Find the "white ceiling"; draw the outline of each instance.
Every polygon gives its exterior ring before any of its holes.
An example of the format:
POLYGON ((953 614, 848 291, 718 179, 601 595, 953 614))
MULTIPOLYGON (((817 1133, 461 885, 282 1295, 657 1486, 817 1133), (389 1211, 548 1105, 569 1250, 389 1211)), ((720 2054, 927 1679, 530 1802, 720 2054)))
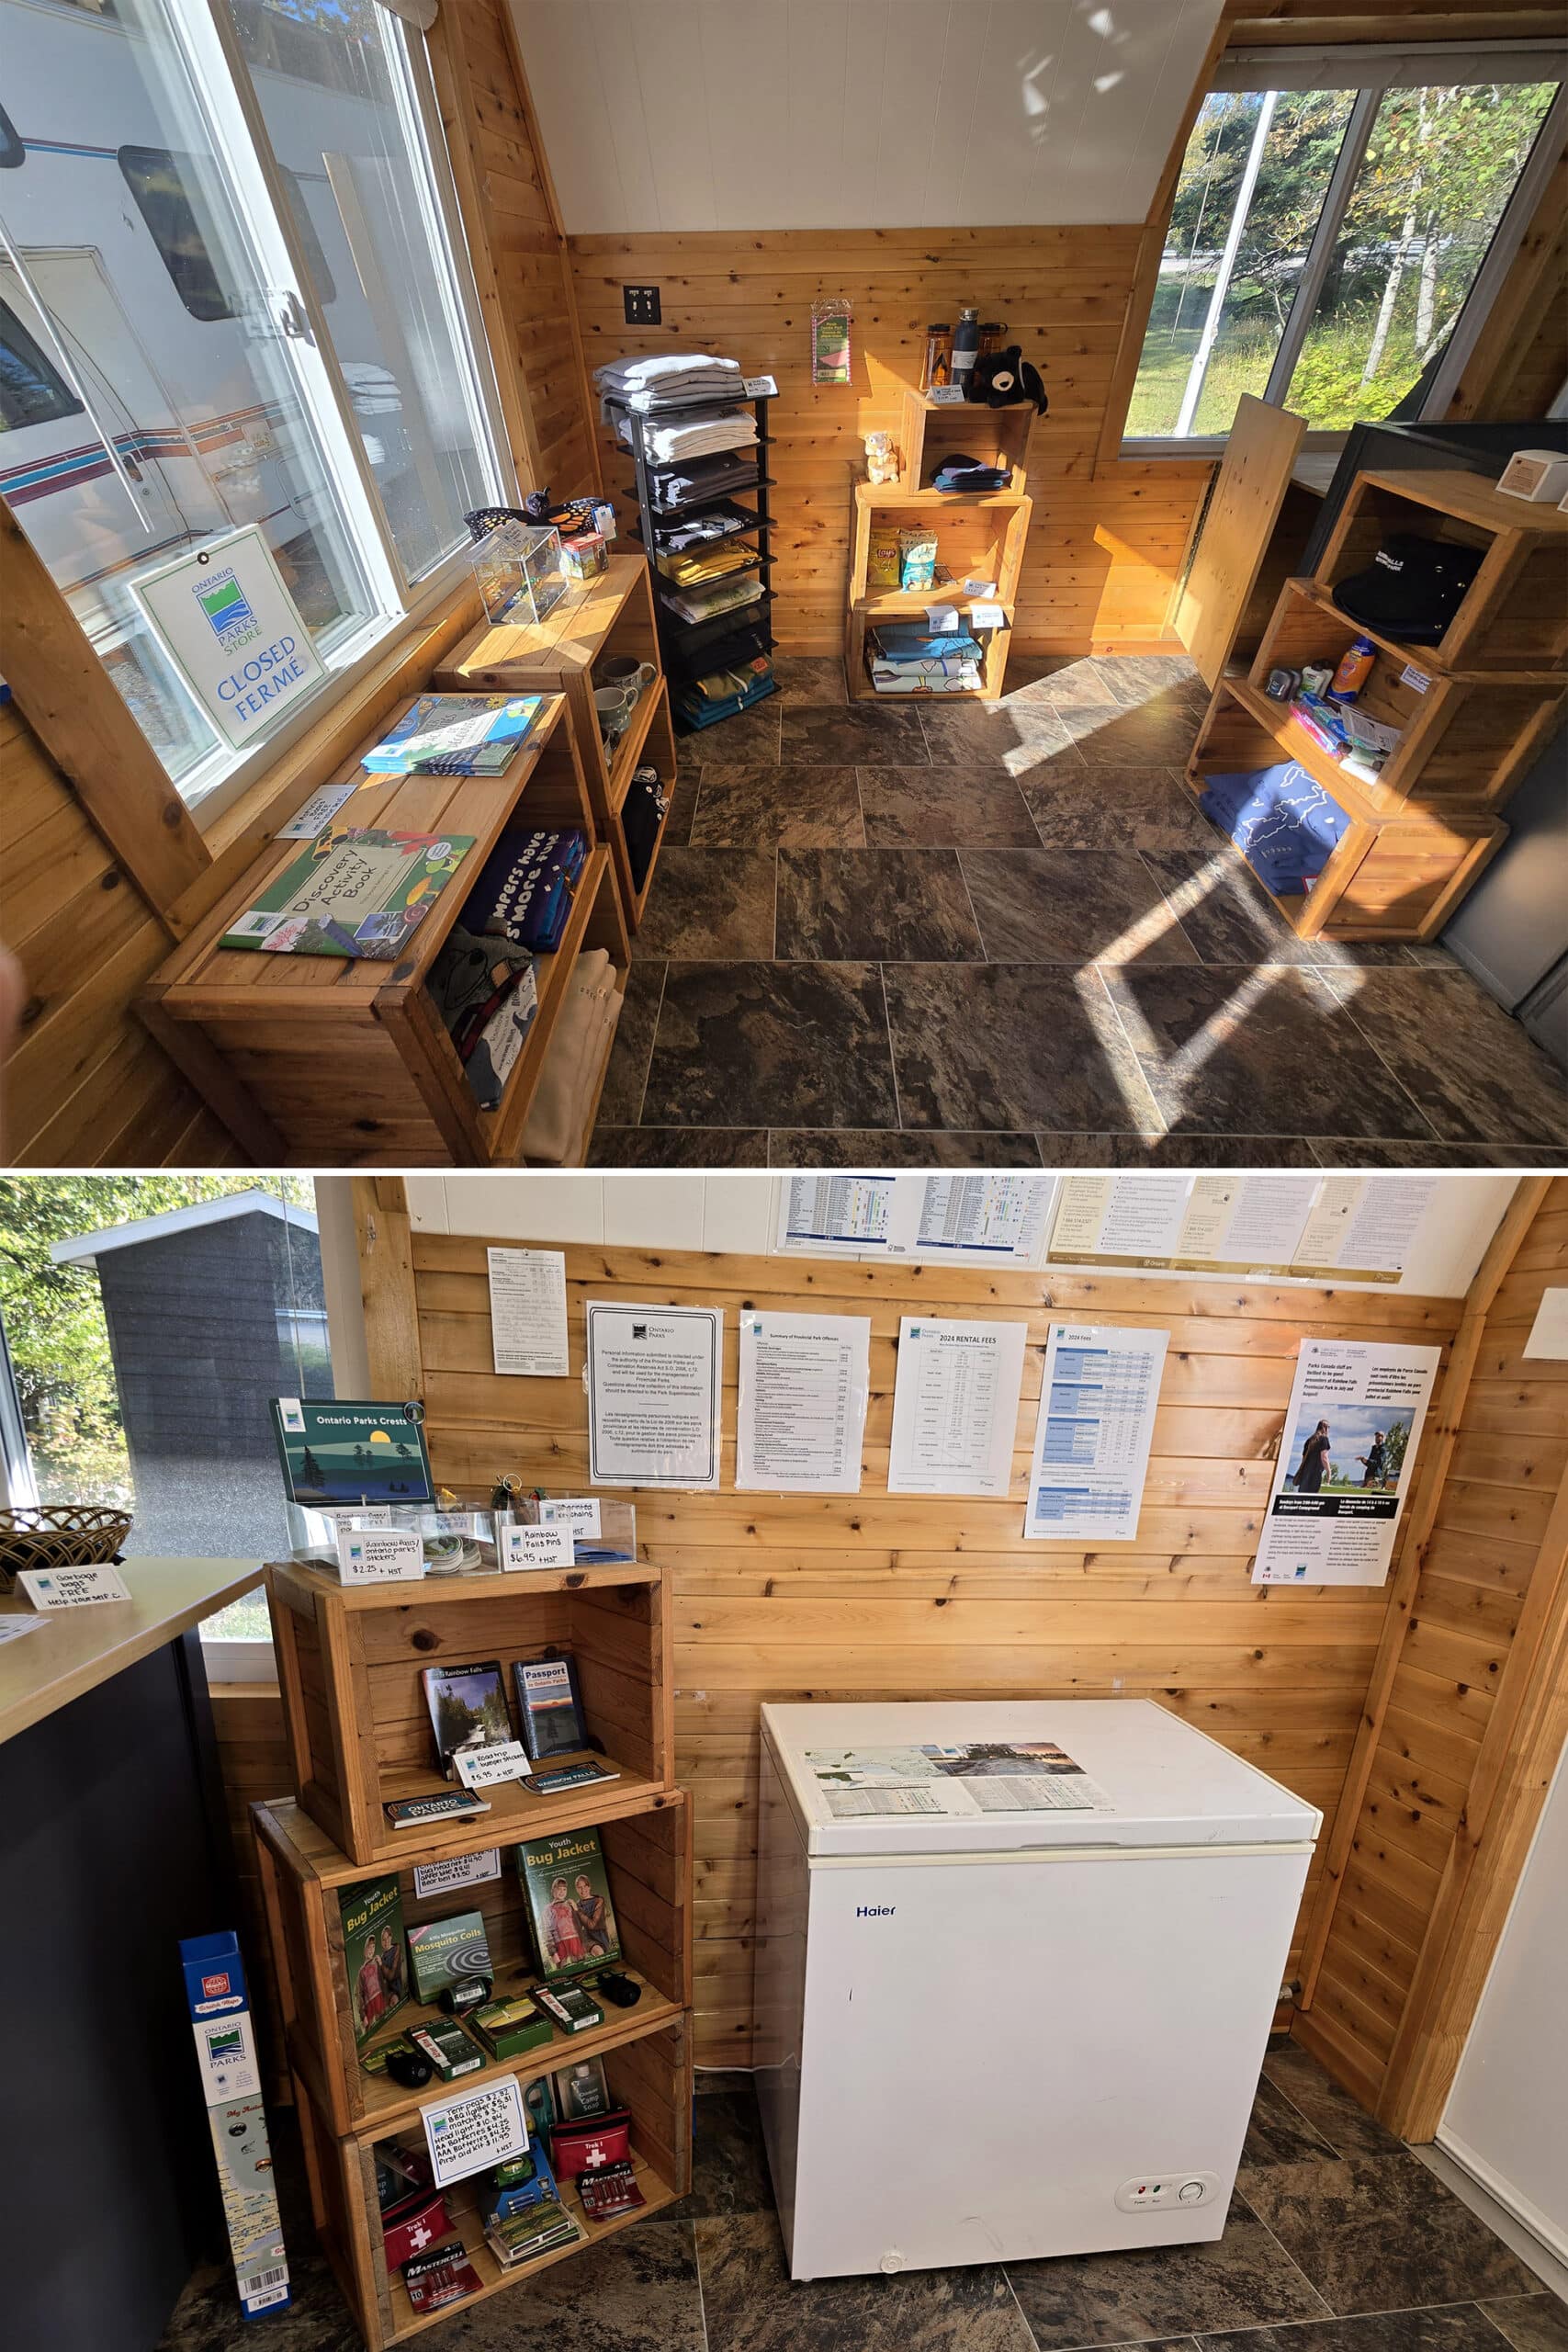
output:
POLYGON ((1136 222, 1145 218, 1220 10, 1221 0, 511 0, 567 232, 1136 222))

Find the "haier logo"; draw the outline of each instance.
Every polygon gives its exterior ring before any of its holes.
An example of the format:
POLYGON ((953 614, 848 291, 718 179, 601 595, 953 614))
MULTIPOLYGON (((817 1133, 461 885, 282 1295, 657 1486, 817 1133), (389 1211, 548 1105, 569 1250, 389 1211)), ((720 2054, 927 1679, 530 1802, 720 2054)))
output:
POLYGON ((857 1905, 854 1915, 858 1918, 882 1918, 893 1917, 897 1906, 890 1906, 857 1905))

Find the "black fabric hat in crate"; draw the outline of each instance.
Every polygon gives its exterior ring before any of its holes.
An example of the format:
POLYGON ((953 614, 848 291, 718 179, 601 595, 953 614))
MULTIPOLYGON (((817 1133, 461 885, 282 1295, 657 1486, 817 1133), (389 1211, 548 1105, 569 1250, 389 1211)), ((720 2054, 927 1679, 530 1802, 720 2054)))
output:
POLYGON ((1028 401, 1033 401, 1038 413, 1044 413, 1048 404, 1039 369, 1022 357, 1021 346, 1014 345, 977 357, 972 373, 971 396, 973 401, 996 407, 1028 401))
POLYGON ((1445 635, 1483 561, 1481 549, 1413 534, 1393 534, 1383 542, 1371 566, 1340 581, 1333 590, 1335 604, 1353 621, 1413 644, 1435 644, 1445 635))

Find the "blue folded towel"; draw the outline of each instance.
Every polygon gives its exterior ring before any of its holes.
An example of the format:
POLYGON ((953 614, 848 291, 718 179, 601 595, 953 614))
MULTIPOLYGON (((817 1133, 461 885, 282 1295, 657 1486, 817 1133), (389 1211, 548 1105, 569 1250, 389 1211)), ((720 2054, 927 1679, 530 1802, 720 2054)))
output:
POLYGON ((1348 819, 1322 786, 1296 763, 1285 763, 1253 771, 1211 775, 1199 802, 1205 814, 1231 839, 1269 888, 1282 896, 1302 895, 1321 872, 1347 828, 1348 819))

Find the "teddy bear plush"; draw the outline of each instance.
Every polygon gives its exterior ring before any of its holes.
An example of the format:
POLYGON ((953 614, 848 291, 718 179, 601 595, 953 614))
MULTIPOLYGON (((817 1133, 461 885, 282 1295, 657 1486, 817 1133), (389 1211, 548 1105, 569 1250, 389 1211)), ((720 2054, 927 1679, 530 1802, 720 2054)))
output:
POLYGON ((1024 401, 1032 401, 1039 413, 1045 413, 1048 403, 1040 372, 1032 362, 1024 361, 1020 345, 1012 345, 978 357, 974 368, 970 397, 973 401, 998 407, 1024 401))

